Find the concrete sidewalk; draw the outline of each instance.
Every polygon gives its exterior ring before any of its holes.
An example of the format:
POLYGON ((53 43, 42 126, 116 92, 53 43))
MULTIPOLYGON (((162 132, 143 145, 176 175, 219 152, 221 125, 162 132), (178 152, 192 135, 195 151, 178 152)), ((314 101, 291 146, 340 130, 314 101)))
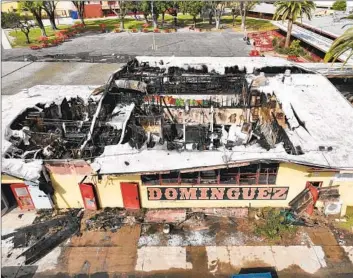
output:
MULTIPOLYGON (((299 245, 284 246, 280 245, 275 246, 271 245, 258 246, 240 245, 213 245, 205 246, 201 244, 193 246, 144 246, 139 248, 138 244, 141 234, 141 224, 127 225, 122 226, 117 232, 87 231, 82 227, 82 235, 78 237, 74 236, 69 240, 32 265, 24 265, 24 257, 18 257, 26 248, 15 248, 12 239, 2 240, 2 277, 7 278, 32 277, 154 277, 228 277, 232 274, 247 271, 251 269, 270 269, 277 277, 284 278, 294 277, 307 278, 352 277, 353 269, 353 246, 339 246, 328 228, 313 229, 309 240, 299 245)), ((2 235, 9 233, 15 229, 32 223, 36 215, 34 211, 25 212, 15 209, 2 217, 2 235)), ((171 235, 163 235, 167 240, 171 235)))

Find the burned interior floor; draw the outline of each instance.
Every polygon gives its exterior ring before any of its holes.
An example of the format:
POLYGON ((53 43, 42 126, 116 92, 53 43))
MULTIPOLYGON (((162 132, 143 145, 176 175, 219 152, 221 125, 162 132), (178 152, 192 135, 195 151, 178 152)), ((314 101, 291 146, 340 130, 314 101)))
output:
MULTIPOLYGON (((268 84, 268 77, 280 76, 282 83, 288 82, 292 74, 309 73, 304 70, 294 67, 267 67, 256 69, 247 74, 247 68, 238 66, 224 67, 221 73, 201 64, 185 68, 173 66, 167 67, 162 60, 155 64, 133 60, 120 70, 113 74, 107 84, 95 90, 87 100, 80 97, 64 98, 60 102, 38 103, 33 107, 29 107, 14 119, 6 131, 5 138, 13 144, 5 153, 5 158, 37 159, 49 159, 90 158, 102 155, 106 147, 126 143, 136 149, 148 149, 181 151, 231 150, 236 146, 259 145, 265 152, 282 143, 287 154, 299 155, 304 153, 300 145, 292 143, 285 130, 294 130, 298 126, 291 126, 275 94, 262 91, 261 87, 268 84)), ((291 107, 294 116, 301 127, 306 128, 304 122, 300 120, 293 107, 291 107)))

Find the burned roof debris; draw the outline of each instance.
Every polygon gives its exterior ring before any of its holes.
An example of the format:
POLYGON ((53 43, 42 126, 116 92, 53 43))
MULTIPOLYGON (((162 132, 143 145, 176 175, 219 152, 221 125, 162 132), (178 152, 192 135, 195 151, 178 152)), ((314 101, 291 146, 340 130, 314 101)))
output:
POLYGON ((318 167, 353 169, 353 157, 346 154, 353 152, 353 108, 328 79, 299 65, 277 58, 217 57, 137 57, 111 75, 107 83, 97 88, 88 86, 36 86, 15 96, 26 100, 18 105, 14 97, 7 98, 7 104, 3 110, 3 166, 4 172, 33 181, 38 179, 40 167, 32 162, 52 163, 56 160, 84 160, 91 170, 97 171, 101 174, 153 173, 172 170, 220 166, 258 161, 277 162, 288 162, 318 167))
POLYGON ((5 158, 38 159, 72 159, 96 157, 102 155, 106 146, 128 143, 133 148, 140 149, 145 146, 149 149, 155 148, 169 150, 197 150, 201 151, 214 150, 224 147, 229 150, 236 146, 257 143, 267 151, 282 142, 287 153, 296 155, 301 154, 286 134, 285 130, 288 126, 286 117, 275 95, 261 92, 260 86, 267 84, 267 79, 262 72, 259 76, 247 74, 246 67, 242 69, 236 65, 224 67, 224 74, 211 70, 205 65, 190 66, 186 68, 172 66, 167 69, 159 67, 162 63, 152 66, 147 62, 133 60, 112 76, 107 84, 95 90, 93 95, 99 99, 91 97, 86 101, 79 97, 64 98, 60 103, 39 103, 33 107, 29 107, 12 122, 6 133, 6 137, 12 144, 5 154, 5 158))
POLYGON ((74 209, 64 214, 54 218, 52 213, 44 211, 43 217, 39 216, 39 217, 44 219, 35 219, 34 224, 16 229, 14 232, 5 235, 0 238, 3 240, 12 238, 15 248, 26 247, 30 247, 17 257, 25 256, 25 265, 33 264, 45 256, 60 244, 74 235, 78 235, 80 228, 81 218, 83 214, 83 210, 78 209, 74 209))

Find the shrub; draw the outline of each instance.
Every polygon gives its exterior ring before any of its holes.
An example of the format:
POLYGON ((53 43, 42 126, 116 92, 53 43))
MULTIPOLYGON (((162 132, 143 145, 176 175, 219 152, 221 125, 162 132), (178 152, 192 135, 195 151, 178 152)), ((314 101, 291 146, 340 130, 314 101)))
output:
POLYGON ((275 47, 279 45, 279 39, 276 37, 274 37, 272 41, 272 46, 275 47))
POLYGON ((143 31, 144 33, 148 33, 150 31, 146 28, 144 28, 143 31))
POLYGON ((301 51, 302 49, 300 45, 300 41, 298 40, 293 40, 289 48, 288 54, 297 56, 301 56, 300 55, 302 51, 301 51))
POLYGON ((275 50, 277 53, 287 55, 289 52, 289 48, 286 48, 278 46, 274 48, 276 49, 275 50))
POLYGON ((263 236, 270 239, 279 239, 287 235, 295 235, 297 228, 297 227, 290 225, 284 223, 284 218, 279 214, 281 213, 277 210, 272 208, 267 211, 265 217, 266 218, 265 222, 259 223, 255 229, 255 233, 260 236, 263 236))
POLYGON ((335 2, 332 6, 332 8, 333 10, 344 11, 346 10, 346 1, 344 0, 339 0, 335 2))

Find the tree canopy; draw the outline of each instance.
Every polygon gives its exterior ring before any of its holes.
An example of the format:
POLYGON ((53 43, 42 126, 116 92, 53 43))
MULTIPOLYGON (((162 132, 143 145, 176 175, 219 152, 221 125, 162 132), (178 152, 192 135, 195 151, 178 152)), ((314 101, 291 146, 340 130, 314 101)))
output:
POLYGON ((313 1, 308 1, 304 0, 302 1, 278 1, 274 4, 276 8, 274 16, 274 20, 283 19, 281 21, 288 20, 287 34, 285 43, 285 47, 289 47, 292 28, 293 23, 299 18, 306 16, 311 21, 313 11, 315 10, 315 5, 313 1))
POLYGON ((336 0, 332 6, 332 8, 333 10, 344 11, 346 10, 346 4, 347 4, 345 0, 337 0, 337 2, 336 0))
POLYGON ((353 27, 352 27, 345 31, 345 33, 335 40, 328 51, 325 56, 325 61, 328 62, 332 60, 333 62, 337 60, 342 54, 346 53, 349 55, 348 56, 344 64, 346 64, 348 61, 353 55, 353 27))

